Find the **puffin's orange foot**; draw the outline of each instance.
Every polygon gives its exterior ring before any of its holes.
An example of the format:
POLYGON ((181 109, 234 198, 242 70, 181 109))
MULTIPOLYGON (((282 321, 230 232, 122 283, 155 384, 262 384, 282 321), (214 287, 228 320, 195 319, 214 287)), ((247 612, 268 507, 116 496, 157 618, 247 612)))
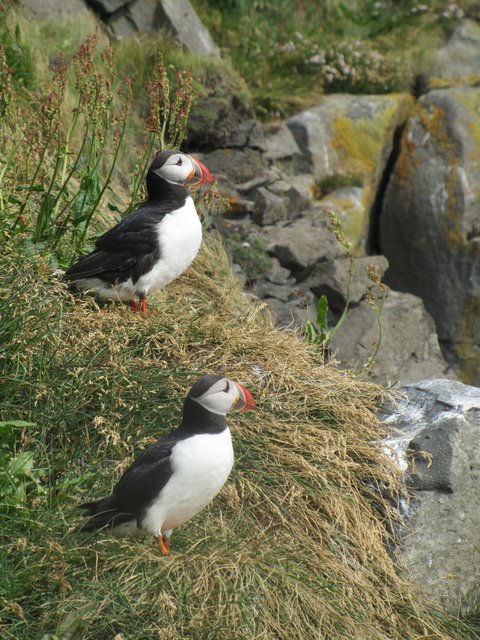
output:
POLYGON ((131 302, 130 300, 130 306, 132 310, 132 311, 136 313, 138 310, 138 306, 137 302, 132 300, 131 302))
POLYGON ((146 298, 141 298, 140 301, 140 308, 141 312, 145 315, 148 315, 147 306, 147 302, 146 298))
POLYGON ((161 533, 158 538, 158 545, 161 555, 165 556, 170 554, 169 553, 169 543, 167 539, 161 533))

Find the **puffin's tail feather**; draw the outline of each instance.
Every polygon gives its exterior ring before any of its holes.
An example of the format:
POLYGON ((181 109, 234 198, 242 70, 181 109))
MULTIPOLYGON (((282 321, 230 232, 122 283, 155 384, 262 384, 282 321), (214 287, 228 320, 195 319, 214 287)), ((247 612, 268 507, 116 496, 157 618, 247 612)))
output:
POLYGON ((125 522, 130 521, 136 517, 132 514, 128 514, 120 511, 111 505, 108 497, 93 501, 80 504, 79 508, 85 511, 85 515, 88 519, 83 523, 79 529, 80 532, 87 532, 92 531, 106 527, 112 528, 125 522))

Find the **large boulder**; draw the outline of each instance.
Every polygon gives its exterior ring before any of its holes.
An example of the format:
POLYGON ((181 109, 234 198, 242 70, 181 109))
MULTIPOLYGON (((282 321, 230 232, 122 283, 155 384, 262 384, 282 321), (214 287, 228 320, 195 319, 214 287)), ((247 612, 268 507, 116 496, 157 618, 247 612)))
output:
POLYGON ((118 39, 137 35, 154 33, 162 28, 171 33, 185 49, 194 55, 214 57, 220 58, 220 53, 218 48, 192 6, 188 0, 86 0, 86 4, 99 14, 102 20, 106 23, 111 34, 118 39))
POLYGON ((380 218, 380 248, 390 264, 385 281, 394 289, 410 292, 422 298, 429 313, 433 316, 444 355, 464 381, 480 383, 480 89, 463 87, 457 89, 433 90, 422 98, 409 119, 402 138, 400 153, 386 191, 380 218))
POLYGON ((350 177, 352 186, 362 183, 362 192, 359 200, 361 207, 351 209, 350 216, 344 222, 347 238, 352 242, 355 253, 364 253, 368 235, 370 212, 388 160, 392 150, 395 133, 398 127, 405 121, 412 106, 412 98, 406 95, 384 95, 380 96, 336 94, 325 96, 318 105, 290 118, 287 123, 298 147, 310 164, 316 179, 320 182, 327 177, 341 176, 346 187, 350 177))
POLYGON ((426 378, 447 377, 456 377, 442 358, 434 323, 426 311, 421 299, 410 294, 390 291, 385 300, 381 316, 365 298, 358 304, 350 308, 343 323, 333 338, 330 345, 341 365, 360 370, 367 367, 371 379, 380 384, 405 384, 426 378), (374 354, 379 343, 378 353, 374 354))
POLYGON ((392 438, 386 443, 397 459, 403 471, 412 496, 409 504, 403 503, 404 526, 400 532, 401 544, 398 550, 401 563, 405 565, 412 580, 422 586, 430 597, 454 614, 465 613, 477 602, 480 579, 480 547, 479 543, 480 513, 478 506, 480 463, 480 389, 454 381, 440 379, 420 382, 405 387, 403 398, 382 415, 384 422, 392 432, 392 438))
POLYGON ((480 58, 480 26, 472 20, 465 20, 455 30, 446 46, 437 51, 430 62, 429 73, 433 78, 432 85, 439 84, 472 84, 480 82, 480 68, 478 62, 480 58))

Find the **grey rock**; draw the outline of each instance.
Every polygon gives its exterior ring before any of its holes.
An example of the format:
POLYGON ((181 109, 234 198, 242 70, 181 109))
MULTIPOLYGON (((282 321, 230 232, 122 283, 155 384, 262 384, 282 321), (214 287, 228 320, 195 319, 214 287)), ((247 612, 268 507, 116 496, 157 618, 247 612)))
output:
POLYGON ((275 128, 275 131, 268 135, 265 140, 266 146, 266 150, 265 157, 269 160, 273 161, 284 160, 291 160, 296 157, 301 157, 303 155, 290 129, 285 124, 275 128))
POLYGON ((292 286, 285 284, 286 285, 276 284, 265 281, 255 282, 250 291, 262 299, 275 298, 286 303, 292 295, 292 286))
POLYGON ((302 330, 306 324, 307 320, 315 317, 315 306, 307 301, 304 295, 300 294, 296 299, 284 302, 275 298, 267 298, 264 301, 272 313, 278 326, 282 327, 295 328, 302 330))
POLYGON ((296 188, 301 195, 305 202, 310 202, 313 198, 315 187, 315 181, 314 176, 310 173, 298 173, 294 175, 289 175, 289 180, 292 186, 296 188))
POLYGON ((257 177, 247 181, 241 184, 236 185, 237 190, 241 193, 247 194, 252 192, 256 188, 271 184, 280 178, 281 174, 277 171, 273 169, 269 169, 261 173, 262 174, 257 177))
POLYGON ((275 284, 283 285, 288 284, 293 284, 294 280, 291 276, 291 272, 280 264, 279 260, 275 258, 270 258, 270 267, 264 275, 267 280, 275 284))
POLYGON ((480 134, 480 88, 463 88, 431 91, 420 100, 404 131, 400 154, 388 184, 380 218, 380 248, 390 264, 385 280, 394 289, 408 291, 423 298, 427 309, 434 319, 444 355, 465 381, 480 383, 480 264, 477 239, 480 235, 480 171, 480 148, 478 141, 480 134))
POLYGON ((478 489, 480 478, 480 389, 454 381, 440 379, 415 383, 404 388, 404 397, 382 416, 386 426, 392 429, 392 437, 387 443, 406 475, 406 482, 411 486, 412 500, 404 510, 405 525, 401 532, 401 543, 397 555, 408 570, 410 579, 422 586, 430 597, 455 615, 468 613, 469 607, 476 602, 476 591, 480 578, 480 548, 478 542, 478 532, 480 528, 480 511, 478 507, 478 489))
MULTIPOLYGON (((305 281, 306 285, 319 297, 323 295, 327 297, 329 305, 335 309, 343 309, 346 302, 347 286, 349 278, 350 262, 345 256, 328 262, 318 262, 314 267, 311 273, 305 281)), ((366 292, 376 285, 368 278, 367 269, 369 265, 373 265, 379 272, 381 278, 388 267, 388 262, 384 256, 367 256, 354 259, 354 273, 350 283, 350 304, 358 304, 364 297, 366 292)))
POLYGON ((361 211, 357 212, 355 220, 346 231, 347 238, 352 244, 356 252, 364 251, 369 225, 371 208, 389 157, 391 153, 396 130, 405 121, 412 106, 413 98, 405 95, 371 96, 358 96, 343 94, 334 94, 323 98, 319 104, 290 118, 287 123, 301 152, 310 163, 311 171, 317 180, 327 176, 343 175, 352 177, 352 186, 361 179, 364 188, 361 211))
POLYGON ((231 137, 227 140, 226 146, 234 148, 243 148, 247 146, 253 149, 264 151, 267 149, 262 126, 260 123, 253 119, 247 119, 240 122, 236 130, 232 133, 231 137))
POLYGON ((102 15, 114 13, 120 9, 124 8, 126 9, 130 3, 126 0, 86 0, 86 4, 88 4, 95 11, 102 15))
MULTIPOLYGON (((433 321, 425 310, 422 300, 410 294, 390 291, 385 301, 381 318, 382 336, 379 350, 371 370, 371 376, 374 381, 383 384, 399 383, 404 384, 426 378, 455 377, 442 357, 433 321)), ((376 313, 366 301, 361 301, 359 305, 350 309, 343 324, 334 336, 331 346, 342 365, 360 369, 366 366, 373 355, 380 336, 376 313)))
POLYGON ((222 177, 236 185, 236 189, 241 193, 245 195, 249 193, 250 189, 242 188, 242 183, 254 183, 255 180, 263 180, 264 172, 264 165, 261 153, 252 149, 246 148, 242 150, 238 149, 219 149, 203 155, 202 157, 211 172, 216 177, 222 177))
POLYGON ((64 0, 62 3, 57 0, 21 0, 20 3, 34 16, 41 19, 59 19, 62 21, 69 21, 78 20, 80 15, 88 15, 88 10, 83 0, 64 0))
POLYGON ((471 84, 480 81, 480 70, 478 62, 480 58, 480 26, 472 20, 465 20, 454 31, 447 45, 436 52, 429 64, 429 74, 436 78, 444 80, 448 83, 461 84, 471 84))
POLYGON ((213 41, 208 31, 199 18, 197 14, 188 0, 157 0, 158 10, 158 19, 161 25, 170 30, 186 49, 191 53, 195 55, 215 57, 220 57, 219 49, 213 41))
POLYGON ((288 198, 273 193, 268 189, 264 187, 259 187, 254 193, 255 209, 254 220, 257 224, 264 225, 271 225, 277 222, 288 220, 289 214, 289 208, 290 202, 288 198))
POLYGON ((282 179, 272 182, 266 187, 260 187, 252 192, 256 205, 254 220, 257 224, 273 224, 280 221, 291 220, 299 216, 302 210, 306 207, 307 203, 303 196, 293 185, 282 179))
POLYGON ((283 266, 295 272, 297 277, 302 278, 307 276, 309 272, 318 261, 325 260, 332 260, 341 254, 342 250, 328 229, 326 219, 321 211, 312 211, 307 216, 301 217, 288 225, 280 226, 267 226, 259 230, 270 253, 278 258, 283 266))

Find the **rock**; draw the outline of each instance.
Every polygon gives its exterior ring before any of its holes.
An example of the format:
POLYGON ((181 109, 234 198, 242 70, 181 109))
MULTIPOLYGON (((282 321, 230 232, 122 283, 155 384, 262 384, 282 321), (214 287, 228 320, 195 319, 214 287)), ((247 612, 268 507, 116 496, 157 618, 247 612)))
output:
POLYGON ((260 187, 252 192, 256 207, 253 219, 257 224, 264 225, 273 224, 280 221, 291 220, 298 217, 307 204, 303 196, 295 187, 284 180, 280 179, 271 183, 267 186, 260 187))
MULTIPOLYGON (((347 284, 349 276, 350 262, 345 256, 331 261, 317 262, 311 273, 305 281, 306 285, 319 297, 323 295, 327 296, 329 307, 334 309, 342 310, 346 302, 347 284)), ((381 278, 388 267, 388 262, 384 256, 366 256, 354 259, 354 267, 355 271, 350 283, 350 303, 353 305, 357 304, 364 298, 366 291, 372 289, 375 285, 367 276, 367 266, 372 265, 379 271, 381 278)))
POLYGON ((351 186, 336 189, 324 197, 317 201, 319 205, 330 207, 336 212, 343 228, 346 238, 351 241, 352 237, 357 239, 352 248, 353 252, 358 255, 363 255, 366 251, 367 237, 364 224, 365 219, 368 214, 368 208, 371 196, 368 190, 360 187, 351 186))
POLYGON ((301 292, 297 294, 293 293, 294 299, 287 302, 283 302, 278 299, 273 297, 263 300, 272 313, 278 326, 282 327, 297 328, 302 330, 309 319, 315 318, 316 314, 315 306, 309 302, 310 298, 307 293, 301 292))
POLYGON ((235 149, 219 149, 210 153, 203 154, 202 157, 212 174, 217 178, 222 177, 231 182, 236 186, 237 190, 246 195, 250 190, 241 188, 242 183, 246 183, 258 179, 264 175, 264 165, 260 152, 247 148, 243 150, 235 149))
POLYGON ((460 615, 468 613, 469 607, 476 602, 476 593, 480 578, 480 548, 478 544, 478 532, 480 528, 480 511, 478 507, 478 486, 480 475, 480 389, 449 380, 430 380, 409 385, 403 389, 404 398, 382 415, 384 422, 392 432, 392 438, 388 443, 393 449, 402 469, 406 471, 406 480, 411 488, 412 500, 404 512, 405 526, 401 531, 401 542, 397 555, 408 571, 409 578, 423 587, 430 597, 453 614, 460 615))
POLYGON ((472 20, 466 20, 455 29, 447 45, 436 52, 430 62, 429 73, 433 78, 441 80, 437 84, 451 83, 456 84, 473 84, 480 81, 480 71, 478 63, 480 56, 480 26, 472 20))
MULTIPOLYGON (((379 350, 371 371, 372 380, 381 384, 392 383, 404 384, 425 378, 446 377, 455 377, 442 357, 433 321, 425 310, 422 300, 410 294, 390 291, 386 299, 381 317, 382 336, 379 350)), ((350 308, 343 323, 331 342, 331 347, 336 353, 337 359, 345 366, 351 366, 355 369, 361 369, 368 363, 374 352, 380 336, 376 313, 366 301, 362 301, 358 306, 350 308)))
POLYGON ((125 8, 129 4, 127 0, 86 0, 86 4, 88 4, 92 9, 103 17, 125 8))
POLYGON ((271 134, 267 136, 265 141, 266 145, 266 151, 265 155, 266 159, 273 161, 284 160, 291 160, 294 158, 301 158, 303 155, 290 129, 285 125, 276 126, 271 134))
POLYGON ((293 175, 289 175, 289 180, 292 186, 296 188, 301 195, 305 202, 312 201, 315 188, 315 183, 314 176, 310 173, 300 173, 293 175))
POLYGON ((361 180, 365 191, 362 197, 362 208, 351 210, 350 216, 356 216, 349 226, 347 239, 352 243, 355 251, 360 251, 365 245, 365 239, 368 235, 370 209, 372 205, 389 157, 392 151, 395 131, 406 119, 413 102, 412 96, 400 95, 355 96, 343 94, 337 94, 324 97, 320 104, 289 119, 287 123, 300 150, 309 161, 316 179, 334 175, 351 176, 352 185, 361 180))
POLYGON ((444 355, 463 380, 480 384, 480 199, 480 88, 464 88, 431 91, 420 99, 406 126, 402 137, 400 153, 386 190, 379 222, 379 244, 390 265, 385 280, 392 288, 410 292, 422 298, 429 313, 433 316, 444 355))
POLYGON ((321 260, 331 260, 340 255, 342 250, 328 229, 326 218, 322 211, 317 210, 284 226, 266 226, 258 231, 266 244, 268 251, 280 260, 281 265, 293 271, 298 279, 306 277, 316 263, 321 260))
POLYGON ((226 142, 226 147, 237 148, 243 148, 247 146, 255 150, 265 151, 267 147, 262 127, 259 122, 253 119, 247 119, 240 122, 237 128, 226 142))
POLYGON ((52 19, 64 21, 69 21, 78 20, 80 16, 87 16, 89 12, 83 0, 66 0, 59 2, 56 0, 21 0, 20 4, 24 6, 34 17, 41 19, 52 19))
POLYGON ((170 30, 174 35, 189 52, 194 55, 220 57, 219 49, 213 41, 208 31, 199 18, 197 14, 188 0, 157 0, 158 14, 160 24, 170 30))
POLYGON ((273 193, 265 187, 259 187, 254 193, 255 209, 254 220, 257 224, 266 225, 272 225, 278 222, 288 220, 289 210, 289 202, 288 198, 277 195, 273 193))

